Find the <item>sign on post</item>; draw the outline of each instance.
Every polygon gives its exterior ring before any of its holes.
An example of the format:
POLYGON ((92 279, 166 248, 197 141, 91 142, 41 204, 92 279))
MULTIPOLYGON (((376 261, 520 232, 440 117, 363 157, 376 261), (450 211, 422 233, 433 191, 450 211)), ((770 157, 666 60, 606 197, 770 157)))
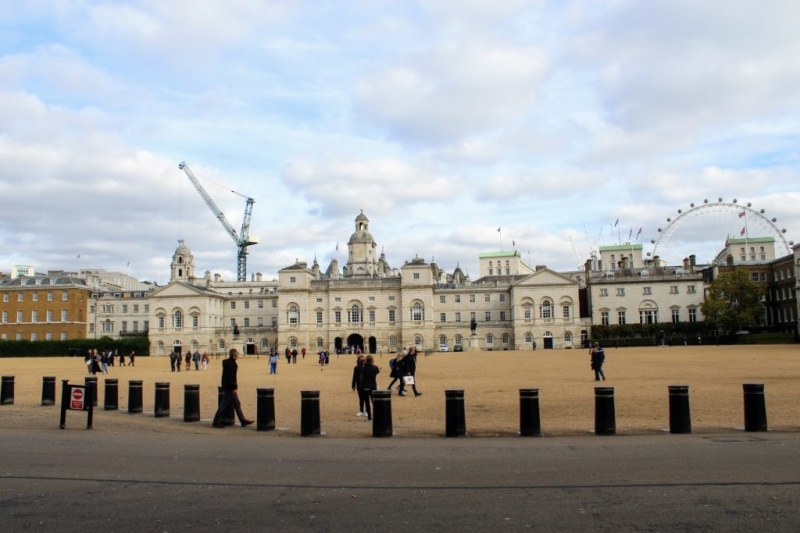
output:
POLYGON ((96 383, 84 385, 70 385, 68 380, 62 380, 62 393, 60 421, 59 429, 65 429, 66 415, 67 410, 87 411, 87 424, 86 429, 92 429, 94 398, 96 394, 96 383))

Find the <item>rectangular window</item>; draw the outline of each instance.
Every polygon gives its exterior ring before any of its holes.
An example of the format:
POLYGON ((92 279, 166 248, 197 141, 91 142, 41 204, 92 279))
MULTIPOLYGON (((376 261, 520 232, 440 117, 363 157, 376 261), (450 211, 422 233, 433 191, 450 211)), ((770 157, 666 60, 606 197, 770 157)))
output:
MULTIPOLYGON (((263 309, 264 307, 264 301, 262 300, 258 300, 257 302, 258 309, 263 309)), ((317 300, 318 302, 322 300, 319 297, 317 300)))
POLYGON ((148 313, 149 311, 149 304, 144 304, 144 308, 143 312, 148 313))
POLYGON ((758 282, 759 278, 759 274, 757 272, 753 272, 752 274, 751 272, 751 277, 752 281, 757 282, 758 282))
POLYGON ((677 294, 679 293, 678 286, 673 286, 675 285, 671 286, 670 287, 670 294, 677 294))
POLYGON ((39 301, 39 294, 37 293, 33 293, 32 296, 32 301, 37 302, 39 301))
POLYGON ((49 332, 49 331, 45 333, 45 340, 49 341, 52 340, 52 332, 49 332))
POLYGON ((626 323, 626 311, 618 311, 618 324, 621 325, 625 325, 626 323))
POLYGON ((691 294, 697 292, 695 291, 695 287, 694 285, 691 285, 687 286, 687 293, 691 294))
POLYGON ((334 313, 335 323, 339 324, 340 322, 341 324, 341 311, 335 311, 334 313))
POLYGON ((470 319, 471 321, 476 319, 476 313, 474 312, 470 312, 470 319))
POLYGON ((48 292, 47 295, 47 301, 53 302, 52 301, 54 300, 54 296, 53 292, 48 292))
POLYGON ((440 322, 444 323, 445 321, 446 323, 446 313, 440 313, 440 322))
POLYGON ((230 309, 235 309, 236 307, 236 303, 235 301, 231 301, 230 304, 230 309))
POLYGON ((296 278, 295 276, 291 276, 290 279, 290 283, 296 283, 296 278))
POLYGON ((68 340, 67 333, 68 332, 61 332, 60 335, 60 339, 61 341, 65 341, 68 340))
POLYGON ((38 311, 34 310, 31 313, 31 322, 35 323, 38 322, 38 311))
POLYGON ((132 321, 132 332, 134 333, 138 333, 138 321, 134 321, 136 320, 132 321))
POLYGON ((524 315, 524 319, 526 320, 530 320, 531 318, 531 307, 527 306, 523 308, 524 315))
POLYGON ((446 296, 442 295, 440 295, 440 303, 444 304, 445 302, 446 304, 446 296))
POLYGON ((369 296, 369 301, 375 301, 375 296, 369 296))
POLYGON ((62 301, 68 301, 68 292, 66 291, 62 291, 62 301))
POLYGON ((598 294, 602 297, 608 296, 608 289, 606 288, 601 288, 600 290, 600 294, 598 294))
POLYGON ((139 306, 138 304, 134 304, 133 307, 133 313, 139 313, 139 306))
POLYGON ((231 318, 230 321, 230 326, 232 327, 236 327, 236 320, 235 318, 231 318))
POLYGON ((322 311, 317 311, 316 314, 316 323, 318 324, 322 324, 323 322, 323 315, 322 311))
POLYGON ((9 302, 9 295, 8 293, 4 293, 3 296, 3 302, 9 302))
POLYGON ((487 322, 490 322, 491 320, 491 313, 490 311, 486 311, 485 314, 485 318, 483 319, 487 322))
POLYGON ((570 306, 568 305, 562 305, 562 314, 563 318, 570 318, 570 306))
POLYGON ((500 294, 499 297, 500 302, 505 302, 505 296, 507 295, 503 294, 500 294))
POLYGON ((643 295, 650 295, 652 294, 651 289, 651 287, 643 287, 643 295))
POLYGON ((23 311, 17 311, 17 323, 19 323, 23 322, 23 311))
POLYGON ((461 301, 461 295, 455 295, 455 303, 460 303, 461 301))
POLYGON ((121 324, 121 330, 119 330, 123 333, 126 333, 127 331, 127 321, 122 321, 121 324))
POLYGON ((244 301, 244 309, 249 309, 250 307, 250 302, 248 301, 244 301))
POLYGON ((505 311, 501 311, 500 314, 500 321, 506 321, 506 313, 505 311))
POLYGON ((272 303, 271 307, 273 308, 276 308, 277 306, 277 300, 271 300, 271 305, 272 303))
POLYGON ((419 273, 413 273, 413 279, 417 280, 421 278, 420 277, 419 273))
POLYGON ((455 315, 455 322, 460 323, 461 321, 461 314, 460 312, 456 312, 455 315))
POLYGON ((122 312, 124 313, 128 313, 128 306, 127 304, 123 304, 122 307, 122 312))
POLYGON ((657 315, 657 311, 651 310, 642 310, 638 313, 640 313, 640 324, 654 324, 658 322, 657 315))
POLYGON ((470 303, 474 303, 476 302, 476 298, 474 294, 470 294, 472 295, 469 295, 469 301, 470 303))
POLYGON ((485 302, 490 302, 490 294, 485 294, 484 296, 485 302))
POLYGON ((66 310, 62 310, 61 313, 61 322, 67 322, 68 320, 68 311, 66 310))
POLYGON ((388 298, 389 301, 393 301, 395 300, 395 296, 391 295, 388 298))
POLYGON ((165 317, 163 316, 158 316, 157 319, 157 327, 163 329, 165 326, 165 317))
POLYGON ((18 293, 18 296, 17 301, 20 302, 24 301, 24 297, 23 293, 18 293))
POLYGON ((37 339, 37 333, 33 332, 31 334, 31 341, 36 341, 37 339))
POLYGON ((271 323, 272 327, 276 327, 277 325, 277 317, 271 317, 271 323))
POLYGON ((244 320, 244 327, 249 327, 250 325, 250 319, 247 317, 245 317, 244 320))
POLYGON ((197 315, 192 315, 191 318, 191 322, 192 328, 198 328, 199 326, 199 316, 197 315))
POLYGON ((15 340, 20 341, 22 340, 22 334, 20 333, 16 333, 15 336, 15 340))
POLYGON ((624 296, 625 294, 625 289, 623 288, 617 288, 616 291, 616 295, 619 296, 624 296))
POLYGON ((264 327, 265 323, 264 317, 258 317, 258 326, 260 327, 264 327))
POLYGON ((2 323, 7 323, 8 321, 8 311, 2 311, 2 320, 1 318, 2 323))
POLYGON ((376 315, 375 310, 369 310, 369 322, 371 323, 375 323, 376 319, 376 315))
POLYGON ((695 308, 689 308, 689 322, 697 322, 697 309, 695 308))
POLYGON ((388 311, 389 321, 391 323, 395 323, 396 319, 395 310, 390 310, 388 311))
POLYGON ((680 321, 679 316, 679 310, 677 309, 672 309, 671 312, 671 318, 673 323, 677 323, 680 321))
POLYGON ((601 324, 605 326, 609 325, 609 312, 607 311, 602 311, 601 314, 601 324))

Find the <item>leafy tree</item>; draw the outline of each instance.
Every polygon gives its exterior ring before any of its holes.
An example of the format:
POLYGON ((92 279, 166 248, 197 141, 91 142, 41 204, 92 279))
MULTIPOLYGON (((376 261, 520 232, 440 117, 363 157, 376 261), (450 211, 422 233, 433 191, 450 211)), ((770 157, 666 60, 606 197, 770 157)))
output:
POLYGON ((705 300, 701 305, 701 310, 706 320, 715 324, 727 333, 735 333, 743 329, 757 324, 764 311, 762 300, 765 290, 750 279, 748 272, 740 269, 722 274, 711 283, 705 300))

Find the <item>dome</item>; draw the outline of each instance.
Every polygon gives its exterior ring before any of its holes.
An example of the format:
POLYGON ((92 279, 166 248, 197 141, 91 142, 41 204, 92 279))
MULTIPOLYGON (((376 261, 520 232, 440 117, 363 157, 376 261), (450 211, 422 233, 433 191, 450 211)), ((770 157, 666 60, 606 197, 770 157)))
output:
POLYGON ((177 247, 174 255, 177 256, 181 255, 184 256, 190 256, 192 255, 191 251, 183 239, 179 239, 179 246, 177 247))

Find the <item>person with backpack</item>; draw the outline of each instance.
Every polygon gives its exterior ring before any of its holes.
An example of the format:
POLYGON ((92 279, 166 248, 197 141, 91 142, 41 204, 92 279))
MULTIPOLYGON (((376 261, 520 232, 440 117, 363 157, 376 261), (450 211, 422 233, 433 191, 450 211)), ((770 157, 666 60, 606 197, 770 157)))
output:
POLYGON ((389 361, 390 372, 390 376, 392 379, 387 390, 391 390, 395 382, 399 380, 402 381, 402 376, 399 372, 402 365, 402 360, 405 353, 405 349, 394 358, 389 361))

